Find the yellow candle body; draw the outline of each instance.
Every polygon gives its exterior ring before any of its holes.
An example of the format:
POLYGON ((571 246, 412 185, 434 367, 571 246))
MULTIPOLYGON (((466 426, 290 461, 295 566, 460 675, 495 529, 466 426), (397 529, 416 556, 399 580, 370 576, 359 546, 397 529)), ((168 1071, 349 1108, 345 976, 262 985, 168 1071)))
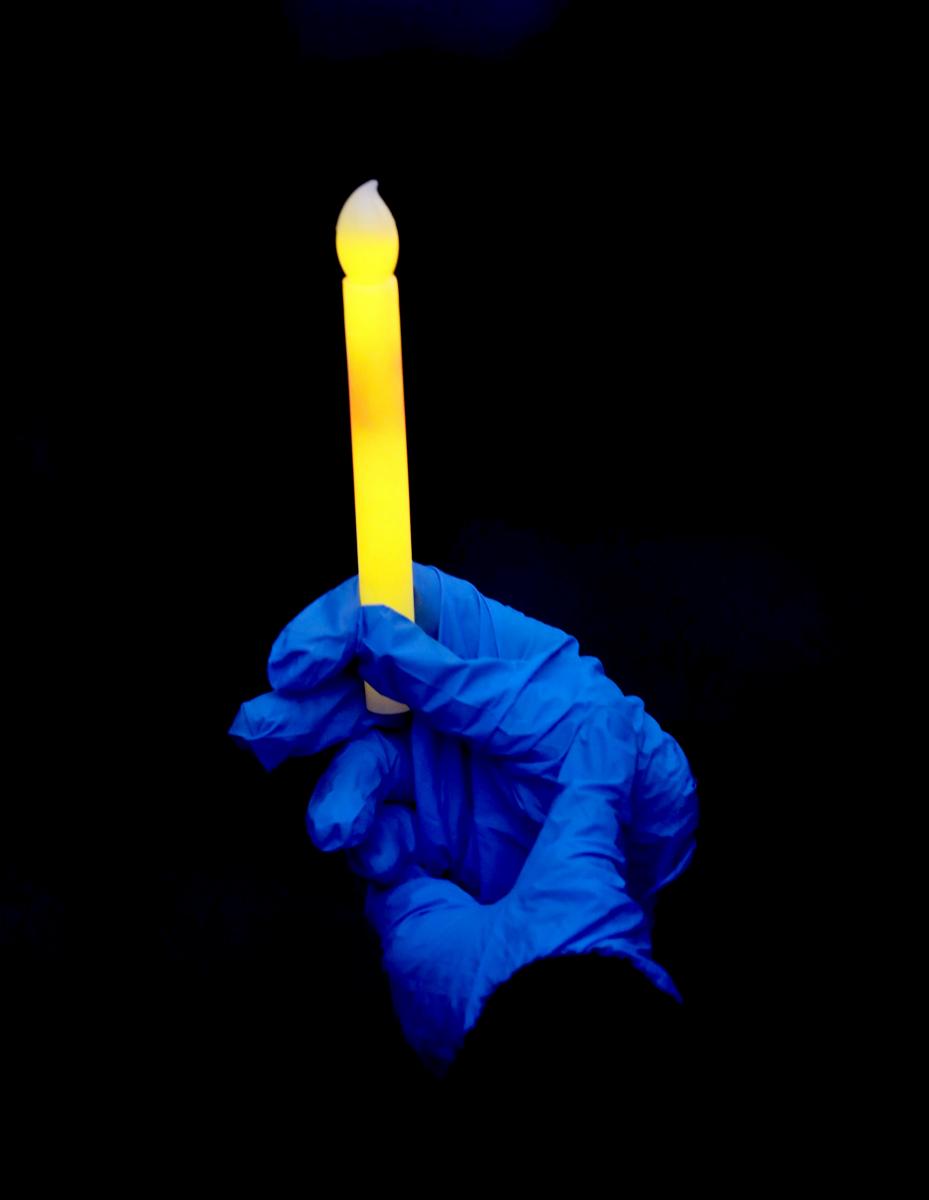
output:
MULTIPOLYGON (((414 604, 408 470, 401 348, 398 282, 392 273, 377 281, 361 281, 348 275, 342 280, 348 370, 360 604, 385 604, 415 621, 414 604)), ((365 682, 367 710, 379 713, 408 712, 408 706, 384 696, 365 682)))

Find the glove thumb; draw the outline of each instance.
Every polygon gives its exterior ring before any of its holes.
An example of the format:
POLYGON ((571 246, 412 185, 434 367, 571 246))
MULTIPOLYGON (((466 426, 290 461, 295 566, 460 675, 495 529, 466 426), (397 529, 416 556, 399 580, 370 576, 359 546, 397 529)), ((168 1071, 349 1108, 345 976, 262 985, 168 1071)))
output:
POLYGON ((405 1037, 427 1067, 438 1077, 444 1075, 462 1042, 473 1016, 469 1004, 486 942, 494 906, 484 906, 451 881, 433 878, 416 868, 417 874, 387 889, 373 883, 367 891, 365 912, 381 939, 384 968, 388 976, 394 1008, 405 1037))

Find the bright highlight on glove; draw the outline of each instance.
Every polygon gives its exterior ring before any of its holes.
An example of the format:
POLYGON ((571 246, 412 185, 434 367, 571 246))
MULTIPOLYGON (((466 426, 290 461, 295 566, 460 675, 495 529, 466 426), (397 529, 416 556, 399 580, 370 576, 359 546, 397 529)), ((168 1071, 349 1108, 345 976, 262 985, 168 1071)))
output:
MULTIPOLYGON (((360 604, 384 604, 413 620, 414 612, 409 490, 401 348, 398 283, 393 273, 400 249, 395 220, 377 190, 377 180, 370 180, 354 191, 343 206, 336 227, 336 250, 344 272, 343 298, 349 386, 360 604)), ((365 680, 366 705, 370 711, 381 713, 405 712, 408 707, 379 693, 365 680)))

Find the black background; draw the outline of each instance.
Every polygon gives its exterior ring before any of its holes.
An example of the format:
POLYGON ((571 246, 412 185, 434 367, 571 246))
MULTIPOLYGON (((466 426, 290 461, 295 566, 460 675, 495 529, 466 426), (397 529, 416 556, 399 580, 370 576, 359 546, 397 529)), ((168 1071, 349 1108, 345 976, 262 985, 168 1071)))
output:
POLYGON ((857 566, 877 542, 861 495, 853 398, 867 391, 869 364, 854 320, 861 280, 846 252, 854 221, 846 200, 862 171, 849 149, 867 126, 867 72, 846 73, 841 31, 781 20, 607 16, 594 4, 567 4, 523 40, 420 30, 413 12, 383 52, 359 53, 346 24, 255 3, 201 17, 167 10, 126 21, 47 11, 12 26, 9 267, 13 432, 9 482, 8 788, 3 804, 3 934, 10 1051, 45 1113, 87 1111, 90 1078, 125 1124, 196 1131, 212 1112, 257 1118, 276 1095, 298 1126, 337 1093, 432 1095, 394 1023, 356 879, 309 843, 302 819, 320 762, 287 763, 270 776, 225 736, 240 701, 267 689, 264 666, 273 637, 310 600, 355 572, 350 435, 335 220, 347 194, 372 177, 398 221, 414 558, 470 580, 484 593, 567 630, 683 744, 697 775, 703 809, 698 858, 660 904, 655 947, 684 992, 730 1104, 783 1121, 774 1093, 791 1078, 792 1112, 815 1107, 841 1076, 832 969, 843 949, 832 877, 862 782, 847 769, 854 728, 853 676, 844 654, 864 608, 857 566))

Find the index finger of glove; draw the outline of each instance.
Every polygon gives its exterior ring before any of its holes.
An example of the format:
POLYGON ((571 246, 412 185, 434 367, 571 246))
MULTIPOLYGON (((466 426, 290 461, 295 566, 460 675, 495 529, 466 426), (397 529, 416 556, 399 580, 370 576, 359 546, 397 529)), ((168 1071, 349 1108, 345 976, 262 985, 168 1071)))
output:
POLYGON ((576 723, 583 700, 577 687, 567 683, 557 648, 525 661, 486 657, 463 659, 401 614, 384 605, 366 605, 360 617, 359 660, 362 676, 380 692, 406 704, 438 731, 468 739, 490 753, 531 764, 535 771, 553 769, 568 747, 564 724, 576 723))
POLYGON ((267 770, 271 770, 288 757, 312 755, 340 742, 345 741, 375 726, 402 727, 407 721, 407 714, 375 714, 367 711, 361 681, 347 673, 323 683, 311 693, 302 695, 286 695, 279 692, 264 693, 242 704, 227 733, 237 741, 251 750, 267 770))
POLYGON ((286 625, 273 643, 268 662, 268 678, 272 688, 281 693, 295 692, 304 693, 340 674, 356 654, 359 612, 359 582, 356 574, 315 600, 286 625))
MULTIPOLYGON (((470 583, 430 566, 413 562, 413 574, 416 623, 431 637, 463 658, 486 657, 525 660, 540 654, 558 653, 572 658, 578 650, 575 638, 492 599, 487 598, 470 583)), ((314 601, 284 628, 272 646, 268 663, 268 676, 271 687, 280 692, 305 692, 344 669, 358 651, 360 604, 357 574, 314 601)))

